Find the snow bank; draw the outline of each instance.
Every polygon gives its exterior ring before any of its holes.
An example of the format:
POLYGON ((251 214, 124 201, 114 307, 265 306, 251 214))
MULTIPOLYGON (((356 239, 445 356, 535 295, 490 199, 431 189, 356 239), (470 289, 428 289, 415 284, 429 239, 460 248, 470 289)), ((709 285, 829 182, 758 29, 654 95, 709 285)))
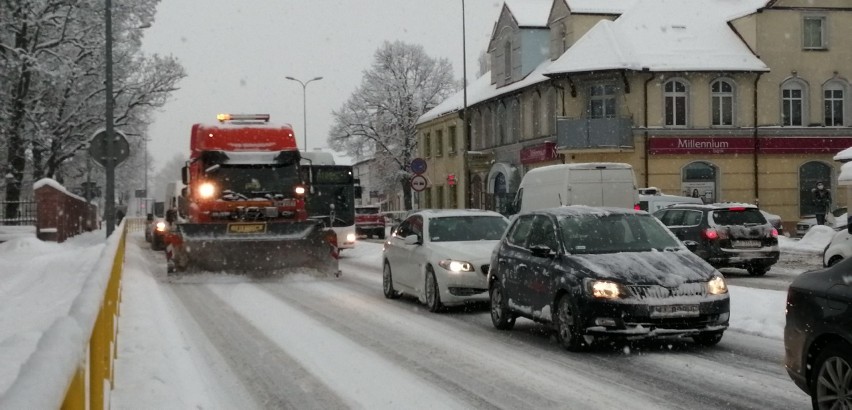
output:
POLYGON ((821 254, 836 233, 834 229, 828 226, 818 225, 813 227, 807 232, 805 236, 800 239, 796 239, 784 237, 779 237, 779 246, 782 252, 800 253, 814 253, 821 254))

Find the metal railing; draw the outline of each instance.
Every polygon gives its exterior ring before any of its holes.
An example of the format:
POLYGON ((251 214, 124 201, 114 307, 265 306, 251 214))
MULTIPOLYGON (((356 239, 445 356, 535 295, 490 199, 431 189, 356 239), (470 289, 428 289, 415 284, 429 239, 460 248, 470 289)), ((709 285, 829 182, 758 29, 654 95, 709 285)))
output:
POLYGON ((33 199, 26 199, 28 200, 14 201, 0 201, 0 225, 13 225, 17 226, 26 225, 36 225, 37 213, 37 202, 33 199), (15 215, 6 215, 7 207, 11 204, 17 205, 17 211, 15 215))

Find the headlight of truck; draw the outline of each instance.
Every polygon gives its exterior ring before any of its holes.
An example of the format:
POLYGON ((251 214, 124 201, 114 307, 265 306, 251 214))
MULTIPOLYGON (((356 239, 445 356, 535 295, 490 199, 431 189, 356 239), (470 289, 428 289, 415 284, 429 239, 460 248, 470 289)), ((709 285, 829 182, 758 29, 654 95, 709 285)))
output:
POLYGON ((473 272, 474 270, 473 266, 471 263, 464 261, 459 261, 448 259, 439 261, 439 266, 447 270, 455 273, 464 272, 473 272))
POLYGON ((201 184, 198 189, 198 193, 201 198, 206 199, 212 198, 215 194, 216 188, 214 184, 207 182, 201 184))
POLYGON ((587 287, 588 291, 594 298, 605 299, 617 299, 625 296, 626 292, 623 286, 616 282, 605 280, 587 280, 587 287))
POLYGON ((714 295, 724 294, 728 292, 727 286, 724 278, 720 276, 717 276, 707 282, 707 290, 709 294, 714 295))

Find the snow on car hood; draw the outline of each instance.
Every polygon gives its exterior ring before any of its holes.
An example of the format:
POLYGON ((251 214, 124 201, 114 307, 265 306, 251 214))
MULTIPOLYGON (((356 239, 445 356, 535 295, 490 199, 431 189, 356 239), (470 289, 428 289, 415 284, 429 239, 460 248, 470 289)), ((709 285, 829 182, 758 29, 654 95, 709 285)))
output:
POLYGON ((575 263, 586 270, 590 276, 605 279, 612 279, 624 284, 659 285, 669 287, 674 287, 687 282, 706 281, 716 275, 716 269, 711 266, 694 254, 686 250, 674 251, 627 252, 618 253, 569 255, 564 258, 571 264, 575 263))
POLYGON ((432 242, 429 245, 434 256, 441 258, 448 258, 475 263, 489 262, 492 252, 499 242, 499 240, 484 240, 482 241, 432 242))

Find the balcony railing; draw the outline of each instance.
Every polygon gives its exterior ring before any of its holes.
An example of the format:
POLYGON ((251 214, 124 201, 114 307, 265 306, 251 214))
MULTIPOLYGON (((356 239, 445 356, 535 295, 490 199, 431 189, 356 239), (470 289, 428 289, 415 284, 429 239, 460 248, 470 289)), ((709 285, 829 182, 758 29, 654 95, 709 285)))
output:
POLYGON ((631 118, 627 117, 603 118, 557 118, 557 149, 606 149, 634 148, 633 131, 633 122, 631 118))

